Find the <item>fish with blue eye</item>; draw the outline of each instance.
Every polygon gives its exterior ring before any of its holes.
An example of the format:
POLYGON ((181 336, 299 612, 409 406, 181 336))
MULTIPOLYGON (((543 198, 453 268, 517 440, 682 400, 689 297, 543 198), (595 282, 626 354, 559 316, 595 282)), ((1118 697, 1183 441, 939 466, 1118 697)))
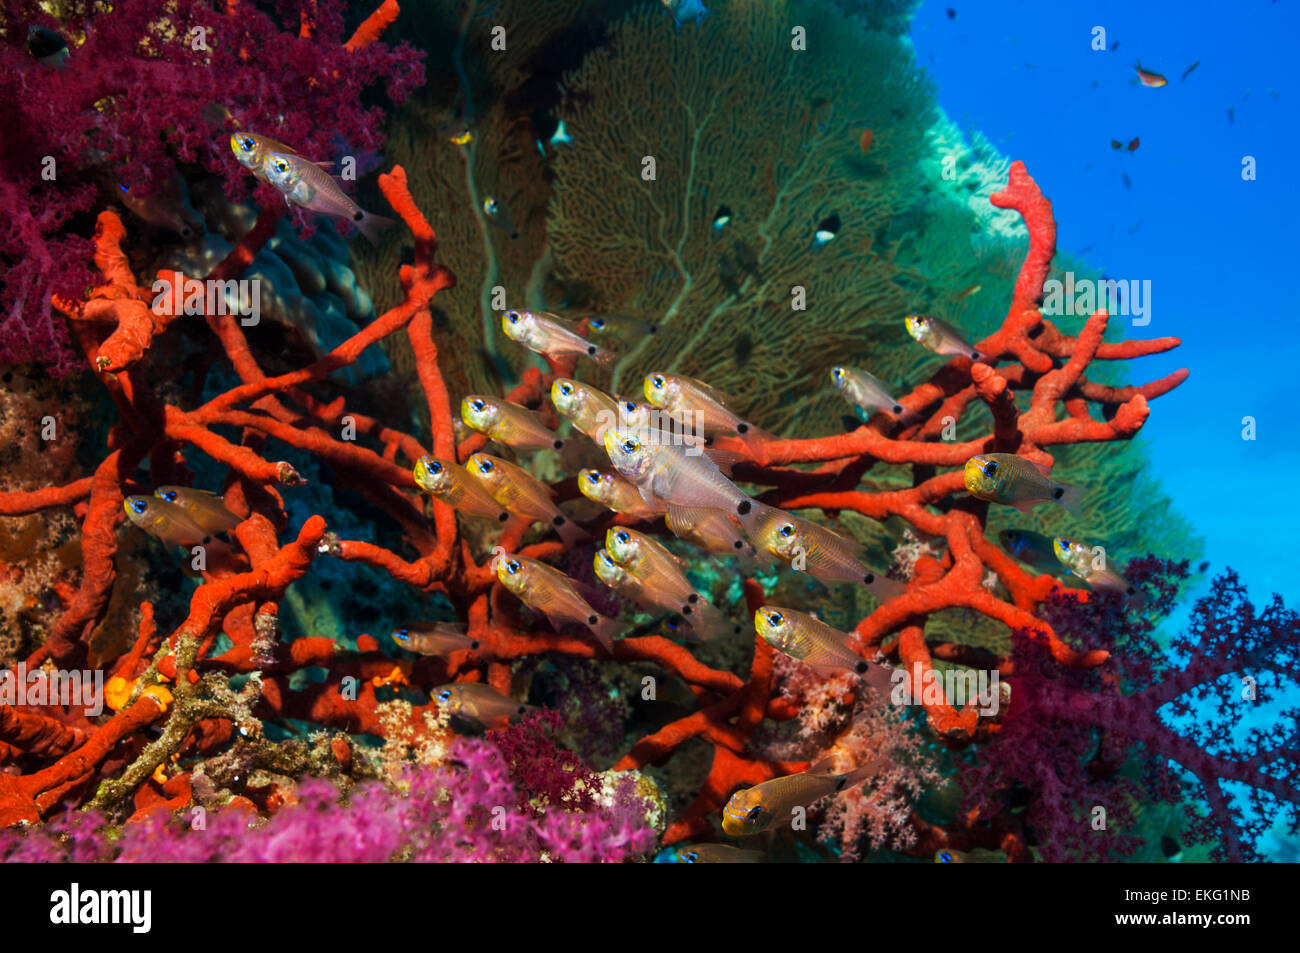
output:
POLYGON ((1061 570, 1062 566, 1057 557, 1052 538, 1031 531, 1018 529, 1009 529, 999 532, 999 539, 1004 549, 1014 557, 1029 566, 1055 574, 1061 570))
POLYGON ((123 508, 127 517, 134 525, 168 545, 177 546, 189 546, 206 543, 211 539, 211 534, 198 525, 181 506, 156 497, 130 496, 123 501, 123 508))
POLYGON ((483 683, 455 682, 436 687, 430 693, 433 699, 450 714, 477 722, 487 728, 504 728, 515 718, 538 710, 536 706, 521 703, 499 693, 483 683))
POLYGON ((519 239, 519 234, 507 208, 493 196, 488 195, 483 199, 482 206, 485 217, 493 224, 507 232, 511 239, 519 239))
POLYGON ((837 237, 842 224, 840 217, 835 213, 820 221, 816 228, 813 239, 813 246, 819 248, 824 246, 837 237))
POLYGON ((166 502, 180 507, 197 526, 209 533, 220 533, 232 530, 242 522, 241 518, 227 509, 221 497, 208 491, 189 487, 177 486, 163 486, 155 489, 155 497, 166 502))
POLYGON ((998 863, 1006 861, 1005 855, 998 852, 981 848, 977 848, 970 851, 957 851, 949 849, 941 849, 936 851, 934 858, 934 863, 998 863))
POLYGON ((762 851, 739 848, 724 844, 699 844, 675 848, 664 862, 675 863, 760 863, 765 856, 762 851))
POLYGON ((776 825, 791 822, 796 807, 809 807, 823 798, 853 787, 876 774, 886 761, 883 756, 871 760, 846 774, 834 773, 831 768, 832 759, 824 759, 803 772, 773 779, 735 792, 723 808, 723 831, 730 836, 746 836, 759 833, 776 825))
POLYGON ((729 206, 721 205, 715 213, 712 223, 712 227, 715 232, 719 232, 729 224, 732 218, 732 211, 729 206))
POLYGON ((661 0, 662 4, 674 18, 676 29, 680 32, 681 26, 685 23, 693 21, 698 25, 712 13, 701 0, 661 0))
POLYGON ((446 656, 457 651, 477 651, 480 646, 479 640, 469 638, 465 633, 465 628, 462 624, 442 622, 420 622, 409 624, 393 631, 391 636, 400 646, 418 654, 429 656, 446 656))

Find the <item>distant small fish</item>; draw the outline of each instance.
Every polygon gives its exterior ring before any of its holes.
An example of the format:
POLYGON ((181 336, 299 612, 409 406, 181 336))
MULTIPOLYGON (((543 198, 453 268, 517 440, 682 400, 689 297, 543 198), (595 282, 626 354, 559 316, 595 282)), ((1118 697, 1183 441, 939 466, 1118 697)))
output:
POLYGON ((55 69, 65 69, 69 56, 69 51, 65 40, 56 32, 37 25, 30 25, 27 36, 27 49, 31 56, 44 67, 55 69))
POLYGON ((973 456, 964 465, 964 485, 975 498, 1012 506, 1026 512, 1042 502, 1055 502, 1072 511, 1076 510, 1086 492, 1084 488, 1058 483, 1050 478, 1047 468, 1014 454, 992 453, 973 456))
POLYGON ((518 239, 519 235, 507 208, 493 196, 489 195, 484 197, 482 207, 485 217, 493 224, 505 231, 513 239, 518 239))
POLYGON ((813 243, 815 247, 822 247, 831 241, 837 236, 842 224, 838 214, 832 214, 820 222, 815 230, 813 243))
POLYGON ((980 360, 985 356, 967 342, 957 328, 938 318, 914 313, 905 316, 905 327, 911 336, 929 350, 940 355, 962 356, 974 360, 980 360))
POLYGON ((836 365, 829 370, 832 381, 844 398, 869 413, 883 410, 896 415, 903 413, 904 407, 890 395, 884 383, 868 372, 860 369, 836 365))
POLYGON ((1153 71, 1146 70, 1139 64, 1134 67, 1137 73, 1138 78, 1142 85, 1152 88, 1159 88, 1167 85, 1167 79, 1162 75, 1153 71))
POLYGON ((964 289, 956 296, 955 300, 960 301, 979 293, 982 289, 982 285, 977 283, 971 285, 964 289))
POLYGON ((1140 142, 1140 138, 1135 136, 1132 140, 1130 140, 1127 146, 1127 151, 1132 152, 1136 150, 1139 146, 1140 142))
POLYGON ((1112 139, 1110 142, 1112 150, 1119 150, 1123 148, 1123 144, 1121 141, 1112 139))
POLYGON ((859 138, 859 149, 862 154, 867 154, 871 148, 873 140, 873 132, 871 127, 863 130, 859 138))
POLYGON ((1126 173, 1122 173, 1121 176, 1122 181, 1127 190, 1132 188, 1132 183, 1130 178, 1126 173))
POLYGON ((643 319, 627 315, 593 315, 581 319, 578 323, 579 328, 585 328, 597 335, 617 335, 622 337, 654 335, 658 333, 658 325, 643 319))
POLYGON ((349 221, 373 244, 377 244, 379 235, 383 228, 395 224, 394 220, 364 211, 341 189, 335 179, 316 164, 296 154, 273 152, 269 155, 265 168, 270 182, 285 198, 286 202, 320 214, 349 221))
POLYGON ((396 629, 390 635, 399 646, 421 655, 432 656, 445 656, 457 651, 475 651, 479 649, 480 642, 465 635, 463 624, 447 622, 414 622, 396 629))
POLYGON ((177 546, 189 546, 204 543, 210 539, 210 534, 199 526, 180 506, 155 497, 131 496, 124 499, 123 508, 128 519, 142 530, 168 545, 177 546))
POLYGON ((461 402, 461 416, 466 425, 500 443, 519 449, 563 449, 564 441, 554 431, 545 426, 536 412, 503 398, 480 395, 468 395, 461 402))
POLYGON ((413 477, 417 485, 424 492, 469 516, 481 516, 503 522, 508 520, 509 514, 493 496, 461 466, 450 461, 436 459, 427 455, 418 460, 413 470, 413 477))
POLYGON ((183 486, 163 486, 155 489, 155 497, 181 508, 193 522, 209 534, 225 532, 233 529, 241 523, 242 519, 227 509, 221 497, 208 491, 183 486))
POLYGON ((721 231, 731 221, 733 212, 728 205, 720 205, 716 211, 712 221, 712 228, 716 231, 721 231))
POLYGON ((679 847, 673 851, 671 863, 761 863, 765 855, 762 851, 744 849, 722 844, 702 844, 679 847))
POLYGON ((951 8, 947 8, 946 13, 950 20, 955 20, 957 15, 955 9, 951 8))
POLYGON ((684 23, 691 22, 700 23, 712 13, 701 0, 661 0, 662 4, 674 18, 675 26, 678 32, 684 23))
POLYGON ((1189 66, 1180 77, 1180 82, 1185 80, 1199 65, 1199 59, 1189 66))
POLYGON ((1234 108, 1230 106, 1227 110, 1227 117, 1230 124, 1233 124, 1235 121, 1235 112, 1234 108))
POLYGON ((472 130, 466 127, 463 131, 455 135, 451 136, 449 141, 456 145, 463 146, 470 144, 474 141, 474 136, 472 130))
POLYGON ((1120 42, 1117 40, 1112 43, 1110 47, 1110 51, 1113 52, 1119 48, 1120 42))
POLYGON ((615 356, 612 352, 593 343, 580 335, 556 315, 542 312, 508 310, 502 313, 502 327, 506 336, 540 355, 556 357, 575 355, 585 356, 599 363, 611 363, 615 356))
POLYGON ((572 139, 568 132, 564 121, 548 113, 538 110, 531 115, 535 141, 544 158, 547 154, 546 146, 571 145, 572 139))
POLYGON ((535 706, 523 704, 498 693, 488 685, 468 682, 457 682, 438 686, 432 690, 431 697, 451 714, 467 718, 477 722, 488 728, 504 728, 512 719, 537 710, 535 706))

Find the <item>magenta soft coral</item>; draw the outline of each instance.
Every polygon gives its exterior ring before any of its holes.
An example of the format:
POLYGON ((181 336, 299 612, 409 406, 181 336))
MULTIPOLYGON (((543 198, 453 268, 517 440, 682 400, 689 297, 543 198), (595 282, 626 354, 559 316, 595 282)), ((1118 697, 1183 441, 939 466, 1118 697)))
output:
MULTIPOLYGON (((1126 615, 1116 597, 1085 602, 1064 594, 1052 595, 1043 613, 1057 631, 1084 645, 1108 647, 1112 654, 1103 667, 1089 671, 1072 670, 1053 661, 1043 645, 1025 633, 1018 633, 1010 707, 994 741, 980 749, 980 764, 964 773, 973 818, 990 819, 1018 797, 1025 803, 1026 839, 1041 846, 1043 860, 1110 859, 1131 855, 1138 845, 1134 803, 1187 802, 1194 787, 1210 812, 1189 811, 1188 840, 1213 843, 1217 858, 1235 861, 1258 859, 1256 843, 1281 809, 1289 812, 1292 831, 1300 824, 1300 763, 1296 708, 1283 712, 1266 727, 1249 728, 1258 705, 1276 701, 1293 686, 1300 659, 1300 619, 1276 597, 1262 612, 1255 609, 1231 569, 1215 580, 1209 594, 1197 602, 1188 632, 1173 641, 1172 661, 1153 641, 1150 623, 1126 615), (1106 810, 1106 829, 1093 829, 1096 808, 1106 810), (1228 785, 1244 790, 1244 805, 1231 801, 1228 785)), ((1187 568, 1150 559, 1131 563, 1127 574, 1150 591, 1170 593, 1187 568)))
POLYGON ((636 793, 632 777, 621 778, 608 802, 579 813, 553 809, 538 815, 517 806, 517 793, 506 762, 494 744, 468 738, 452 746, 449 766, 419 769, 408 776, 405 794, 371 781, 355 786, 343 801, 331 782, 308 778, 295 787, 296 802, 264 822, 237 807, 210 812, 196 831, 193 808, 178 819, 161 810, 113 835, 93 812, 71 812, 33 831, 0 831, 0 861, 233 862, 381 862, 394 859, 421 862, 538 862, 615 862, 640 859, 655 845, 655 835, 647 820, 648 803, 636 793))
POLYGON ((0 208, 9 226, 0 235, 0 364, 36 360, 61 373, 80 366, 64 325, 48 308, 52 292, 76 301, 92 281, 85 267, 92 223, 85 215, 120 181, 145 194, 171 174, 178 161, 225 178, 231 191, 246 190, 252 181, 232 159, 226 140, 236 126, 271 135, 315 157, 359 156, 381 146, 383 110, 361 105, 364 92, 384 79, 390 99, 401 103, 424 79, 422 54, 403 44, 393 47, 371 42, 346 51, 342 0, 281 1, 271 13, 250 2, 227 5, 228 14, 201 0, 175 0, 164 15, 155 0, 122 0, 100 10, 69 8, 66 23, 49 16, 35 0, 9 0, 4 21, 11 25, 0 42, 0 122, 8 132, 0 141, 0 208), (27 26, 42 26, 68 36, 84 33, 84 43, 71 42, 66 69, 43 67, 25 49, 27 26), (232 120, 214 120, 212 107, 226 107, 232 120))

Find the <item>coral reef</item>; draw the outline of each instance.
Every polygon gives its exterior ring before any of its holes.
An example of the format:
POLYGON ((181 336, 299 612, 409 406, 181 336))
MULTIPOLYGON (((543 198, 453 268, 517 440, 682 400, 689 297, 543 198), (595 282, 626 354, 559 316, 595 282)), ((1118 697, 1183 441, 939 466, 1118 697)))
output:
MULTIPOLYGON (((972 455, 997 451, 1060 470, 1126 444, 1186 370, 1140 386, 1120 382, 1105 365, 1173 349, 1178 339, 1121 340, 1102 311, 1071 336, 1038 309, 1057 249, 1052 207, 1021 163, 1011 163, 990 204, 1024 221, 1024 263, 980 294, 979 360, 901 352, 900 317, 931 278, 928 222, 981 223, 992 269, 1004 268, 1019 231, 978 199, 998 168, 977 148, 952 196, 909 201, 925 188, 926 138, 946 134, 883 10, 869 33, 828 3, 730 5, 714 14, 729 41, 706 62, 702 33, 674 34, 655 5, 637 5, 615 24, 570 19, 559 0, 507 4, 516 38, 505 56, 472 60, 465 37, 490 25, 475 1, 443 38, 461 104, 440 101, 451 128, 410 126, 438 100, 432 93, 397 126, 396 153, 433 152, 431 161, 392 166, 375 184, 404 224, 376 253, 357 253, 356 275, 382 311, 370 321, 358 303, 335 343, 320 337, 306 356, 263 351, 234 315, 204 310, 185 323, 149 308, 151 278, 230 280, 329 237, 284 238, 281 206, 267 203, 223 253, 138 263, 122 218, 101 210, 88 248, 98 279, 69 247, 45 241, 93 203, 93 191, 77 192, 49 222, 22 225, 45 257, 11 317, 27 329, 64 318, 79 356, 60 344, 59 366, 81 366, 114 407, 87 477, 60 447, 38 485, 3 488, 0 517, 71 512, 80 540, 79 574, 39 578, 53 623, 10 654, 31 672, 96 667, 107 676, 108 714, 53 704, 0 705, 0 827, 31 827, 0 837, 2 859, 619 861, 645 859, 656 845, 717 836, 718 811, 736 789, 800 771, 828 757, 839 771, 881 760, 870 786, 828 799, 818 831, 833 857, 993 848, 1012 861, 1132 854, 1131 801, 1208 803, 1183 833, 1191 840, 1221 834, 1226 857, 1251 857, 1264 825, 1233 812, 1224 783, 1252 784, 1259 818, 1297 804, 1292 736, 1258 731, 1234 757, 1213 729, 1164 727, 1155 712, 1219 692, 1221 715, 1234 718, 1227 675, 1249 674, 1266 693, 1294 670, 1295 616, 1276 604, 1256 617, 1229 576, 1200 611, 1183 667, 1165 665, 1153 635, 1112 598, 1024 568, 993 541, 1004 517, 965 492, 961 467, 972 455), (849 679, 812 676, 756 636, 693 646, 634 624, 611 647, 543 625, 496 581, 492 549, 553 562, 586 581, 592 556, 511 520, 490 535, 418 493, 410 468, 426 454, 461 462, 488 443, 480 434, 457 441, 453 410, 459 390, 479 382, 533 407, 572 366, 498 348, 493 286, 525 299, 654 316, 665 334, 627 348, 609 386, 658 361, 737 391, 751 414, 785 434, 767 443, 716 438, 763 501, 881 539, 899 526, 902 594, 879 604, 855 592, 826 595, 804 575, 691 571, 738 619, 787 596, 847 618, 855 651, 891 661, 918 705, 900 713, 849 679), (203 472, 241 522, 154 600, 114 611, 142 577, 125 557, 139 538, 122 526, 124 497, 164 484, 199 484, 203 472), (377 577, 404 602, 462 622, 475 649, 444 658, 399 656, 354 620, 302 604, 377 577), (798 418, 839 416, 815 387, 834 348, 847 356, 888 349, 900 371, 902 415, 795 434, 798 418), (429 688, 451 680, 480 683, 551 709, 478 739, 464 738, 429 688), (424 426, 344 385, 377 344, 412 381, 424 426), (946 669, 994 671, 1011 683, 1010 703, 988 713, 924 689, 932 673, 946 669), (573 43, 565 101, 523 98, 562 35, 573 43), (525 104, 571 119, 575 141, 549 153, 518 123, 525 104), (1077 795, 1096 796, 1121 823, 1114 838, 1086 838, 1077 795), (786 33, 791 9, 826 48, 803 58, 760 39, 786 33), (935 810, 947 758, 974 790, 966 809, 935 810), (218 359, 175 370, 177 335, 202 333, 218 359), (510 239, 480 214, 487 193, 511 207, 522 238, 510 239), (795 349, 783 328, 794 284, 810 295, 795 349), (723 247, 709 220, 721 203, 732 209, 723 247), (834 213, 841 232, 819 248, 811 234, 834 213), (955 639, 953 617, 993 635, 955 639), (617 721, 625 731, 587 732, 583 720, 617 721), (643 156, 657 156, 657 178, 638 177, 643 156), (1195 776, 1192 786, 1166 767, 1170 759, 1195 776), (454 241, 424 217, 448 217, 454 241), (589 99, 614 118, 593 122, 589 99), (473 141, 452 143, 464 122, 473 141)), ((307 113, 300 89, 265 92, 259 65, 228 64, 255 86, 236 105, 284 110, 281 132, 314 149, 330 148, 311 116, 337 106, 337 134, 356 152, 377 145, 377 119, 355 104, 380 71, 397 70, 394 99, 419 80, 411 54, 374 43, 399 14, 391 0, 345 44, 338 7, 307 4, 297 38, 256 12, 237 23, 273 36, 266 53, 324 92, 307 113)), ((213 139, 194 111, 209 99, 206 79, 153 117, 189 142, 213 139)), ((112 53, 127 23, 146 31, 142 5, 124 3, 71 54, 112 53)), ((1186 570, 1132 562, 1130 579, 1164 612, 1186 570)), ((206 156, 160 140, 134 151, 118 141, 105 156, 203 164, 206 156)), ((232 15, 181 2, 165 30, 230 23, 232 15)), ((121 55, 132 93, 172 59, 121 55)), ((109 104, 125 118, 145 108, 128 95, 109 104)), ((967 282, 973 273, 954 264, 935 284, 967 282)), ((69 104, 87 77, 56 78, 69 104)), ((577 494, 571 479, 552 479, 565 507, 577 494)), ((1131 547, 1144 537, 1102 520, 1131 547)), ((78 155, 58 126, 59 155, 78 155)))

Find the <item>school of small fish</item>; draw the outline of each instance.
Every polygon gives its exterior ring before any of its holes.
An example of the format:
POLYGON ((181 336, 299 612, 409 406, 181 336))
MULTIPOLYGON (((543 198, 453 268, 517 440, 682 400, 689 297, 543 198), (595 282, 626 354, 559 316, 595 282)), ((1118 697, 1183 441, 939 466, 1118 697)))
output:
MULTIPOLYGON (((726 606, 712 604, 690 579, 690 563, 649 531, 657 522, 674 538, 741 566, 789 567, 828 585, 862 586, 883 603, 905 593, 907 585, 860 562, 857 544, 833 530, 759 501, 734 483, 730 469, 745 457, 713 446, 715 436, 734 436, 753 449, 777 438, 741 414, 731 398, 701 380, 654 369, 640 379, 641 403, 574 377, 554 377, 547 407, 527 407, 490 393, 463 396, 457 425, 481 434, 506 453, 564 451, 578 434, 606 454, 609 469, 581 468, 575 477, 579 494, 610 512, 602 547, 556 503, 556 490, 516 462, 482 451, 460 461, 423 456, 411 474, 418 491, 468 518, 503 524, 513 519, 552 527, 569 549, 590 543, 595 579, 662 622, 674 637, 710 640, 739 636, 743 629, 726 606)), ((630 626, 592 606, 609 602, 591 587, 544 561, 497 551, 490 566, 500 584, 558 631, 566 627, 588 635, 610 656, 630 626)), ((358 208, 321 164, 266 136, 240 131, 230 136, 231 150, 247 171, 304 210, 350 221, 371 241, 388 221, 358 208)), ((752 616, 753 631, 776 650, 824 674, 849 673, 888 704, 893 671, 859 652, 851 637, 806 612, 764 605, 752 616)), ((506 338, 549 360, 584 358, 603 366, 617 357, 608 346, 660 331, 656 325, 630 316, 585 314, 572 320, 548 311, 506 310, 500 317, 506 338)), ((877 763, 833 773, 828 762, 736 792, 722 811, 723 830, 732 837, 756 834, 835 792, 871 779, 877 763)), ((218 495, 199 489, 163 485, 151 496, 129 495, 122 505, 128 521, 169 546, 196 546, 233 532, 241 522, 218 495)), ((1047 501, 1075 511, 1087 491, 1055 480, 1049 467, 1014 454, 990 452, 973 455, 963 467, 963 484, 974 499, 1027 511, 1047 501)), ((1118 593, 1135 609, 1145 609, 1146 598, 1098 548, 1071 538, 1010 528, 998 537, 1005 551, 1038 571, 1074 574, 1094 590, 1118 593)), ((457 682, 431 690, 452 715, 485 728, 501 727, 533 708, 481 684, 457 682)), ((906 426, 910 413, 888 384, 862 368, 837 364, 829 369, 831 384, 861 416, 852 429, 880 413, 906 426)), ((412 622, 390 633, 396 646, 419 655, 444 657, 481 648, 458 622, 412 622)), ((969 361, 989 360, 958 328, 935 316, 912 313, 903 318, 905 332, 933 354, 969 361)), ((753 862, 763 854, 724 845, 704 844, 677 849, 676 862, 753 862)), ((709 13, 697 0, 662 0, 679 25, 709 13)), ((489 195, 481 207, 487 219, 517 238, 509 212, 489 195)), ((830 242, 843 224, 833 215, 818 226, 813 245, 830 242)), ((974 856, 940 849, 936 863, 970 862, 974 856)), ((713 230, 723 230, 733 213, 722 205, 712 219, 713 230)), ((1145 86, 1164 85, 1164 77, 1138 69, 1145 86)), ((467 128, 450 141, 467 146, 474 138, 467 128)))

